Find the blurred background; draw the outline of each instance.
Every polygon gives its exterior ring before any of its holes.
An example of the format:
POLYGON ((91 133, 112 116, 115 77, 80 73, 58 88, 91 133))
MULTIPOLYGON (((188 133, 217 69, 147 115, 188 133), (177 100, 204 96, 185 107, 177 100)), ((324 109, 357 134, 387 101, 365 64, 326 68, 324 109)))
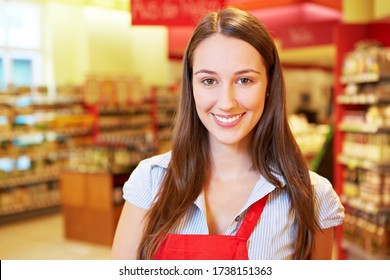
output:
POLYGON ((112 240, 123 202, 121 187, 141 159, 170 150, 171 132, 181 74, 182 55, 197 21, 208 10, 231 6, 250 11, 265 24, 277 44, 286 82, 289 121, 298 143, 307 159, 309 167, 330 180, 346 208, 345 223, 336 229, 334 259, 390 259, 390 122, 390 52, 390 0, 163 0, 0 0, 0 259, 109 259, 112 240))

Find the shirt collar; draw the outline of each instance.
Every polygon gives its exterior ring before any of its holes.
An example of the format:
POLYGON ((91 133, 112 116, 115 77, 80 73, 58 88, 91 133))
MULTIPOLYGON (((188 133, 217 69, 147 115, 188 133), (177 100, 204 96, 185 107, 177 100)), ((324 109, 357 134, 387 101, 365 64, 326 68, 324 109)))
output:
MULTIPOLYGON (((151 159, 151 163, 152 167, 157 166, 167 169, 171 159, 171 151, 167 152, 167 153, 152 157, 151 159)), ((282 183, 282 187, 284 187, 286 183, 285 179, 284 178, 276 169, 272 168, 271 169, 271 173, 282 183)), ((262 178, 261 176, 260 180, 262 178)))
MULTIPOLYGON (((257 182, 250 195, 246 203, 243 207, 238 214, 242 213, 244 211, 248 208, 254 203, 268 194, 275 190, 276 186, 269 182, 265 177, 261 176, 257 182)), ((204 195, 204 191, 202 189, 202 191, 194 203, 205 215, 206 212, 205 199, 204 195)), ((282 183, 283 188, 286 184, 284 177, 281 174, 274 172, 271 173, 282 183)))
MULTIPOLYGON (((243 208, 242 212, 255 202, 274 190, 276 187, 262 176, 260 177, 251 193, 247 202, 243 208)), ((158 156, 151 157, 151 163, 152 167, 157 166, 161 167, 165 169, 168 168, 169 163, 171 159, 171 151, 166 153, 158 156)), ((202 191, 196 200, 195 204, 199 209, 205 213, 205 203, 204 192, 202 191)), ((271 172, 281 183, 281 185, 283 188, 286 184, 285 178, 278 172, 274 169, 272 169, 271 172)))

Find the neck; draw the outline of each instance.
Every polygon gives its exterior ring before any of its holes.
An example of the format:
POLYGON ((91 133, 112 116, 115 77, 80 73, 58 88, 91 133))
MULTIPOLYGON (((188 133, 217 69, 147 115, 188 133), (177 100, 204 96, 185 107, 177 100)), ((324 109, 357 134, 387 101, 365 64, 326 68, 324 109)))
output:
POLYGON ((215 176, 226 179, 232 178, 236 178, 253 171, 252 168, 253 166, 251 157, 248 150, 248 146, 213 145, 211 143, 211 149, 212 175, 215 176))

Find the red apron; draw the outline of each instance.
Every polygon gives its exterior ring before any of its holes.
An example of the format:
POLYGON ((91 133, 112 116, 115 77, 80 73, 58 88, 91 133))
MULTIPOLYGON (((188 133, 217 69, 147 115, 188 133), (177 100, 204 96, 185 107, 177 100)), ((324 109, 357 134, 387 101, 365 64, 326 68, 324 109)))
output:
POLYGON ((248 240, 261 215, 266 203, 269 194, 256 202, 250 207, 246 216, 235 236, 223 235, 189 234, 168 234, 166 238, 157 251, 154 259, 157 260, 239 260, 248 260, 248 251, 247 246, 248 240))

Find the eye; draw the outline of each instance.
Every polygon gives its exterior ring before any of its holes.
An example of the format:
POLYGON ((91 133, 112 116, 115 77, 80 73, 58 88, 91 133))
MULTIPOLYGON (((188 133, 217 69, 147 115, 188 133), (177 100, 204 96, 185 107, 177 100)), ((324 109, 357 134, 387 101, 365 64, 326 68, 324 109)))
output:
POLYGON ((249 78, 245 77, 241 78, 240 77, 237 81, 238 84, 244 84, 242 85, 249 84, 253 81, 249 78))
POLYGON ((207 86, 209 86, 216 85, 217 83, 217 81, 211 78, 208 78, 204 79, 200 82, 203 84, 207 86))

